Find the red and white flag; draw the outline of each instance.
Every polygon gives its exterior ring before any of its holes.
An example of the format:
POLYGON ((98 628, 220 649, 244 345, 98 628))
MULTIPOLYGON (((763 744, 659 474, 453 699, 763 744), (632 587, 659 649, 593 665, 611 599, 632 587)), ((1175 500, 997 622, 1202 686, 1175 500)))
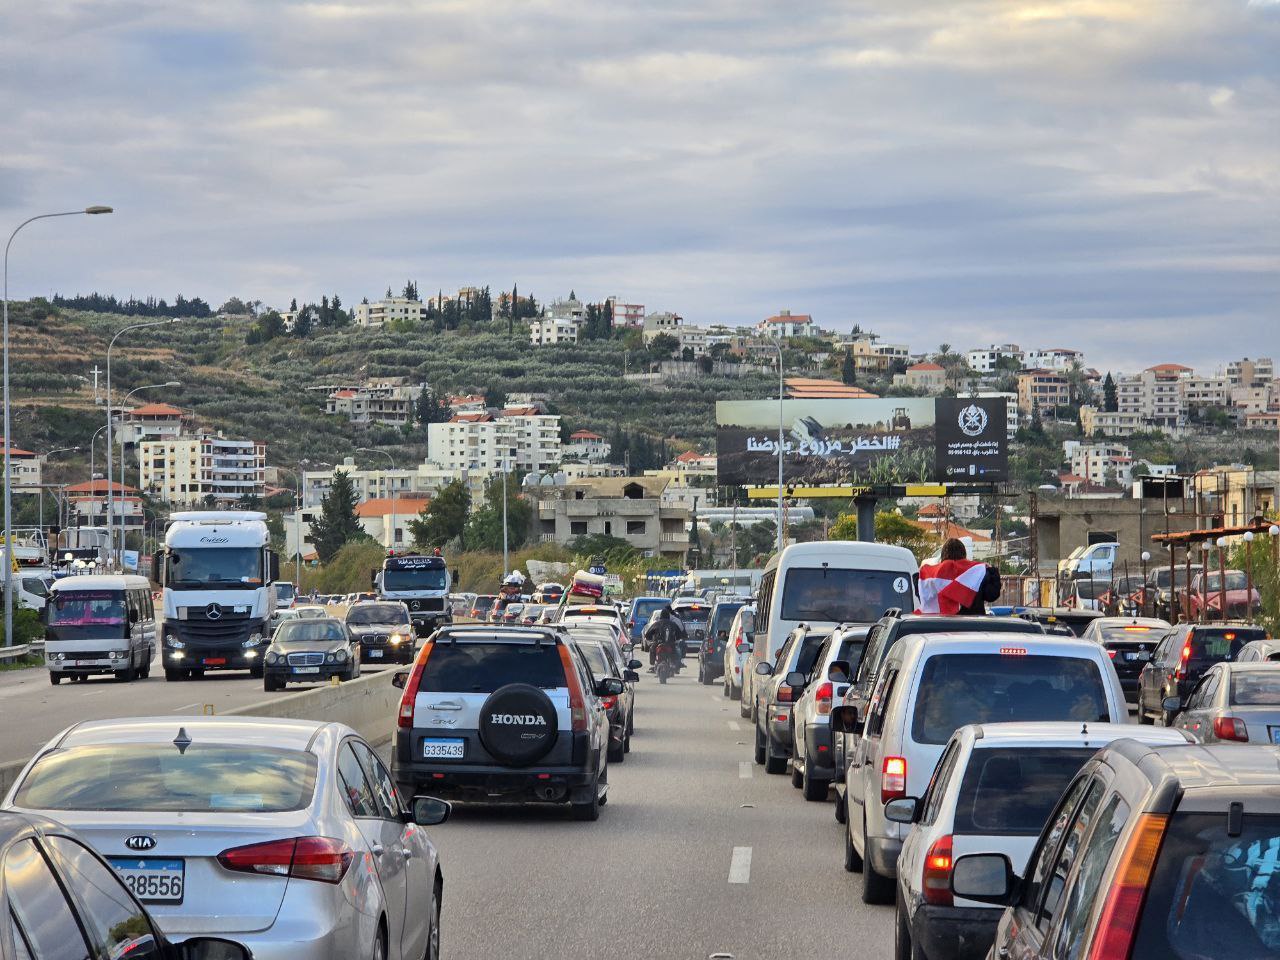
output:
POLYGON ((965 559, 961 560, 948 560, 935 564, 926 564, 920 567, 919 591, 921 602, 917 613, 930 614, 954 615, 972 604, 979 595, 986 572, 986 563, 965 559))

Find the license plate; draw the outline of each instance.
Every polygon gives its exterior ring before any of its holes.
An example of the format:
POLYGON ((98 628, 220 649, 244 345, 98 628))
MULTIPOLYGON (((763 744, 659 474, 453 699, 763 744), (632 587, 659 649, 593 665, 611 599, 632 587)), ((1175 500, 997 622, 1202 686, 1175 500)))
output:
POLYGON ((1149 661, 1151 656, 1150 652, 1144 651, 1137 652, 1126 652, 1124 656, 1125 660, 1130 662, 1141 661, 1149 661))
POLYGON ((219 666, 227 664, 226 658, 206 658, 202 661, 204 666, 219 666))
POLYGON ((427 739, 422 742, 423 748, 423 758, 428 759, 446 758, 451 759, 460 759, 464 758, 465 741, 458 739, 427 739))
POLYGON ((185 862, 181 859, 134 859, 110 858, 109 862, 137 898, 147 903, 182 903, 185 883, 185 862))
POLYGON ((303 674, 318 674, 321 668, 317 667, 293 667, 292 669, 294 673, 303 674))
POLYGON ((383 651, 379 649, 370 649, 366 651, 368 656, 372 659, 381 658, 383 657, 383 651))

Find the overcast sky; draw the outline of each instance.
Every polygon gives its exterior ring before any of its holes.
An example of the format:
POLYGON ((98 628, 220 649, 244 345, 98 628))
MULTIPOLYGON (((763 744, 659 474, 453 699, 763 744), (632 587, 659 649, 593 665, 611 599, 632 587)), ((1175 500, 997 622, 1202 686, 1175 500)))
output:
POLYGON ((1123 369, 1172 360, 1207 369, 1239 355, 1280 354, 1280 4, 1271 0, 670 0, 463 0, 285 3, 266 0, 43 0, 8 4, 0 18, 0 222, 5 234, 26 215, 94 203, 114 204, 115 216, 33 224, 13 246, 11 291, 19 297, 56 291, 256 298, 277 306, 337 291, 348 304, 414 278, 423 291, 515 282, 544 301, 570 291, 681 312, 691 323, 752 323, 785 307, 839 330, 857 323, 918 350, 999 342, 1083 348, 1091 365, 1123 369))

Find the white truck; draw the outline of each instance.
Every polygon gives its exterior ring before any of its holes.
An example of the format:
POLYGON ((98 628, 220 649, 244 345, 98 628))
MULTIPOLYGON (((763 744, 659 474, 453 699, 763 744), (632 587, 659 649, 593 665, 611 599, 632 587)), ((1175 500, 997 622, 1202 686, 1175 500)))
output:
POLYGON ((1068 581, 1077 579, 1110 580, 1116 565, 1120 544, 1113 542, 1098 542, 1079 547, 1060 562, 1058 571, 1060 580, 1068 581))
POLYGON ((400 600, 407 605, 416 636, 427 636, 438 627, 452 622, 452 614, 448 599, 451 583, 451 578, 443 557, 435 555, 399 554, 385 557, 381 570, 373 572, 372 585, 380 600, 400 600))
POLYGON ((196 511, 172 513, 162 548, 153 558, 153 571, 163 590, 162 655, 166 681, 202 677, 207 669, 247 669, 255 677, 262 676, 263 656, 270 639, 268 624, 275 607, 275 593, 272 586, 279 573, 278 556, 268 548, 270 537, 264 512, 196 511))

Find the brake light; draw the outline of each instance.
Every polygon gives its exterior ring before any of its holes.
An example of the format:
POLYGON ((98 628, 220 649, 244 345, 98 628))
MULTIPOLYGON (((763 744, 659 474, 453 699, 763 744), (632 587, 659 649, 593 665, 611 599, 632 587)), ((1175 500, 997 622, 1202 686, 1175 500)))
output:
POLYGON ((403 690, 399 707, 397 721, 398 727, 402 729, 409 729, 413 727, 415 702, 418 688, 424 667, 433 647, 433 642, 427 641, 422 647, 407 680, 403 690))
POLYGON ((793 702, 794 692, 792 687, 785 684, 778 686, 777 695, 777 700, 781 703, 789 703, 793 702))
POLYGON ((931 846, 926 856, 922 879, 922 893, 926 903, 949 907, 953 905, 953 896, 950 888, 953 860, 952 853, 953 849, 952 836, 946 835, 938 838, 931 846))
POLYGON ((1184 679, 1186 676, 1188 662, 1191 656, 1191 644, 1189 639, 1182 648, 1179 664, 1176 672, 1179 679, 1184 679))
POLYGON ((1114 660, 1117 655, 1117 651, 1113 649, 1108 649, 1107 652, 1110 658, 1114 660))
POLYGON ((1016 656, 1025 656, 1027 653, 1027 649, 1023 647, 1002 647, 999 651, 1001 655, 1016 656))
POLYGON ((354 852, 341 840, 322 837, 303 837, 294 839, 279 840, 228 849, 219 854, 217 859, 224 868, 231 871, 312 880, 333 884, 340 883, 354 856, 354 852))
POLYGON ((616 706, 618 698, 614 695, 606 695, 600 699, 602 707, 606 709, 611 709, 616 706))
POLYGON ((907 760, 900 756, 889 756, 884 758, 882 769, 881 804, 906 796, 907 760))
POLYGON ((832 708, 833 686, 830 682, 825 682, 818 687, 815 694, 817 713, 820 715, 826 715, 830 714, 832 708))
POLYGON ((587 717, 584 696, 578 673, 572 661, 570 653, 566 644, 559 644, 558 648, 566 679, 566 683, 568 690, 572 732, 585 732, 587 728, 587 717))
POLYGON ((1242 742, 1248 742, 1248 734, 1245 721, 1239 718, 1227 717, 1219 717, 1214 720, 1213 728, 1215 736, 1220 740, 1242 742))
POLYGON ((1115 880, 1108 891, 1088 960, 1129 960, 1149 882, 1167 826, 1168 816, 1161 814, 1141 814, 1137 826, 1125 847, 1115 874, 1115 880))

